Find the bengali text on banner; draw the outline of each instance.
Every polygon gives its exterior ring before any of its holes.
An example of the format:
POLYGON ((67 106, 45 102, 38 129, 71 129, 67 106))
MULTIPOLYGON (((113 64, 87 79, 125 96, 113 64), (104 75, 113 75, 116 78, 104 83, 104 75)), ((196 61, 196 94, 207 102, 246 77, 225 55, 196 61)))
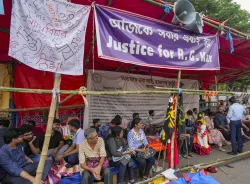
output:
POLYGON ((90 10, 90 6, 79 5, 59 0, 46 0, 42 1, 34 0, 21 0, 13 1, 11 20, 9 55, 10 56, 31 67, 40 70, 71 75, 83 75, 83 59, 85 38, 85 34, 90 10))
POLYGON ((95 18, 97 37, 98 56, 103 58, 144 66, 173 69, 196 70, 220 70, 219 59, 218 43, 219 41, 216 35, 195 34, 185 29, 179 28, 161 21, 120 10, 99 5, 95 5, 95 18))

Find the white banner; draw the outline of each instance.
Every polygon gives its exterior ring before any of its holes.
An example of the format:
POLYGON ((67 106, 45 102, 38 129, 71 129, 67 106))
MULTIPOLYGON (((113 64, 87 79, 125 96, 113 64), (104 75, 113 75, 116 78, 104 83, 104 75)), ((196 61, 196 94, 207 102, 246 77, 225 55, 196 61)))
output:
MULTIPOLYGON (((145 94, 137 95, 133 94, 133 95, 87 95, 87 99, 89 103, 89 107, 85 108, 84 117, 84 129, 85 129, 92 125, 93 119, 97 118, 101 119, 102 123, 106 123, 111 121, 116 115, 120 115, 123 119, 124 122, 132 120, 132 113, 139 113, 140 117, 144 120, 148 117, 148 110, 154 110, 155 112, 154 120, 153 124, 163 123, 165 118, 168 102, 169 95, 165 94, 145 94)), ((152 77, 144 75, 136 75, 132 74, 124 73, 101 71, 95 71, 94 75, 90 70, 88 74, 87 87, 88 91, 113 91, 120 90, 125 91, 134 90, 132 91, 141 90, 152 90, 154 86, 161 86, 173 88, 176 87, 177 79, 168 79, 160 77, 152 77)), ((199 95, 184 95, 184 108, 185 112, 190 109, 191 110, 199 107, 199 95)), ((198 89, 198 82, 193 80, 188 80, 184 79, 180 81, 184 84, 183 89, 198 89)))
POLYGON ((10 35, 9 56, 10 56, 33 68, 40 70, 72 75, 83 75, 83 60, 85 37, 86 28, 90 10, 90 6, 79 5, 60 0, 13 0, 10 35))

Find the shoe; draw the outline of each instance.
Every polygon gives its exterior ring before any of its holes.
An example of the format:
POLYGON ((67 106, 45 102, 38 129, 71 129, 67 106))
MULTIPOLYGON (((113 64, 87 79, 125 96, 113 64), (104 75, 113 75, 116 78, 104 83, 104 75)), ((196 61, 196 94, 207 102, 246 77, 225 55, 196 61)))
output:
POLYGON ((243 151, 239 151, 237 150, 238 153, 243 153, 243 151))
POLYGON ((226 150, 221 147, 219 147, 218 150, 224 152, 226 152, 226 150))
POLYGON ((228 155, 237 155, 237 153, 231 152, 227 152, 228 155))
POLYGON ((188 155, 189 157, 193 157, 193 155, 189 153, 188 155))

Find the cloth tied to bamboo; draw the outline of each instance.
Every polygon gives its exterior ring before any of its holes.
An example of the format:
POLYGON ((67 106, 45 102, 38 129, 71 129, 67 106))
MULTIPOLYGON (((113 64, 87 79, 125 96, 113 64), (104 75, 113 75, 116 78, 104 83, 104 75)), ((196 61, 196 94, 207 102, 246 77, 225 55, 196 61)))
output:
POLYGON ((206 100, 208 101, 211 96, 217 96, 218 92, 216 91, 205 91, 206 100))
POLYGON ((79 88, 79 90, 78 94, 82 96, 85 106, 88 107, 88 102, 85 96, 83 95, 86 95, 86 87, 82 86, 79 88))
POLYGON ((57 97, 55 96, 58 95, 58 102, 60 102, 60 89, 54 88, 52 90, 52 95, 53 99, 57 97))

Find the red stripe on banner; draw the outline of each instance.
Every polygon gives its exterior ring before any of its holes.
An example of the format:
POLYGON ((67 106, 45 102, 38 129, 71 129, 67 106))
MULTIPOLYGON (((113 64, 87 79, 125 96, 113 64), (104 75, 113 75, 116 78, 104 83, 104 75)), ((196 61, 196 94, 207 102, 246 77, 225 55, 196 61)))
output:
POLYGON ((212 69, 210 68, 203 68, 187 67, 183 68, 179 67, 176 67, 167 65, 161 66, 163 65, 146 64, 142 64, 138 62, 128 61, 130 60, 125 60, 117 58, 115 58, 108 56, 102 55, 104 56, 99 56, 100 58, 105 59, 116 61, 119 61, 124 63, 133 64, 141 66, 151 67, 158 68, 166 69, 183 70, 201 70, 199 71, 208 70, 212 70, 210 71, 216 70, 220 70, 220 69, 218 66, 216 69, 216 67, 212 69))
MULTIPOLYGON (((176 28, 180 28, 179 26, 174 25, 167 22, 165 22, 161 20, 156 19, 149 17, 134 13, 126 11, 121 9, 117 9, 112 7, 108 7, 103 5, 96 4, 96 5, 105 9, 107 9, 115 12, 122 13, 127 14, 125 15, 130 15, 136 17, 142 18, 148 20, 156 22, 167 25, 169 25, 176 28)), ((202 33, 204 35, 210 36, 214 36, 214 34, 202 33)), ((183 26, 182 28, 185 29, 183 26)))

